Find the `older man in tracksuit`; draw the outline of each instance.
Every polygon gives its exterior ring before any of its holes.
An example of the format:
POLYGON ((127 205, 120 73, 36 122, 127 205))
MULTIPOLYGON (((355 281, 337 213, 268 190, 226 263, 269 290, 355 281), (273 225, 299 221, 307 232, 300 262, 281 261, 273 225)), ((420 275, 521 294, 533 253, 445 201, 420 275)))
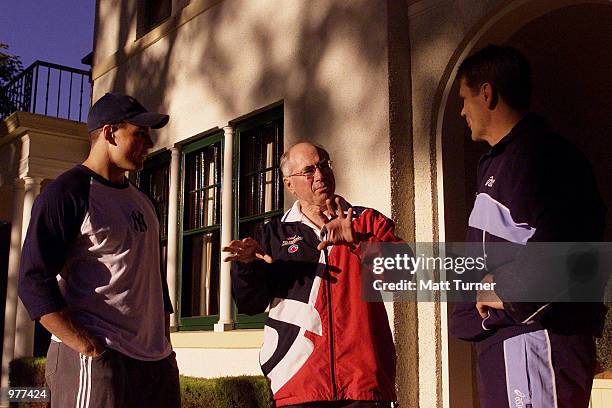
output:
POLYGON ((257 237, 232 242, 224 249, 231 253, 233 294, 240 312, 250 314, 261 313, 270 307, 264 330, 264 342, 260 354, 261 366, 270 383, 276 406, 311 407, 349 407, 354 408, 389 407, 395 399, 395 350, 384 304, 380 302, 367 302, 362 299, 362 282, 360 270, 364 242, 397 242, 392 221, 371 208, 352 207, 342 198, 335 195, 335 182, 328 153, 322 148, 309 143, 298 143, 288 150, 280 160, 286 186, 298 200, 283 217, 271 220, 257 237))
MULTIPOLYGON (((477 192, 473 209, 470 215, 467 241, 480 242, 484 254, 498 242, 522 246, 536 242, 590 242, 603 240, 605 210, 588 162, 570 143, 547 130, 545 122, 536 115, 528 113, 531 85, 529 64, 516 49, 491 45, 465 60, 459 69, 460 95, 464 102, 462 114, 471 130, 473 141, 487 141, 492 147, 479 161, 477 192)), ((517 302, 521 291, 528 291, 535 278, 519 268, 516 262, 507 262, 498 267, 488 258, 489 279, 496 282, 495 293, 485 299, 456 305, 451 321, 451 331, 454 336, 473 342, 477 353, 479 396, 482 408, 525 407, 541 408, 566 407, 587 407, 596 365, 594 336, 600 335, 607 310, 601 303, 581 303, 517 302)))

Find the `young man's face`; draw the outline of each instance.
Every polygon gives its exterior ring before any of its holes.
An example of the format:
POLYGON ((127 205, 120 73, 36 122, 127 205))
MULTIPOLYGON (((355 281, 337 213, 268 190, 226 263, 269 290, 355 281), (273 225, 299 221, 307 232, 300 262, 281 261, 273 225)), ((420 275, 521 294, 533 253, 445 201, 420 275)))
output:
POLYGON ((150 137, 150 129, 147 127, 140 127, 127 123, 125 123, 112 132, 114 143, 109 143, 109 154, 113 165, 121 169, 128 171, 133 171, 142 169, 145 157, 149 148, 153 147, 153 143, 150 137))
POLYGON ((333 199, 335 192, 335 179, 331 167, 322 169, 317 167, 312 175, 303 175, 294 173, 301 173, 308 170, 312 170, 314 165, 323 166, 327 163, 328 158, 321 155, 316 147, 307 143, 302 143, 293 147, 290 153, 289 165, 290 173, 295 175, 283 177, 286 186, 289 190, 300 202, 321 207, 324 206, 327 199, 333 199))
POLYGON ((484 91, 480 88, 473 90, 467 84, 464 78, 461 77, 459 95, 463 102, 463 106, 461 112, 461 116, 467 121, 467 125, 470 127, 472 140, 477 141, 481 141, 486 140, 490 119, 490 113, 487 102, 483 95, 484 91))

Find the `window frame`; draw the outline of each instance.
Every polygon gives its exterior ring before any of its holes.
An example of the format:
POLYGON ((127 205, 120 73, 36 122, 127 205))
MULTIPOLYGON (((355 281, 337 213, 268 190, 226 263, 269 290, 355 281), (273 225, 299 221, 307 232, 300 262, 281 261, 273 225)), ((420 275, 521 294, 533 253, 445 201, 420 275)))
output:
MULTIPOLYGON (((181 315, 183 290, 183 270, 184 236, 207 232, 221 227, 221 220, 216 224, 184 232, 186 173, 186 155, 221 141, 221 150, 222 164, 225 157, 225 137, 222 129, 197 135, 198 139, 183 145, 181 150, 180 169, 180 181, 178 203, 179 218, 178 235, 176 310, 177 314, 177 330, 182 331, 212 331, 219 319, 219 315, 199 316, 184 317, 181 315)), ((278 153, 282 154, 284 143, 284 110, 282 104, 244 120, 231 123, 233 130, 232 178, 229 185, 232 190, 232 210, 233 221, 231 226, 234 238, 238 236, 240 224, 244 222, 262 220, 283 214, 284 190, 282 180, 282 174, 278 173, 280 186, 278 199, 280 208, 257 215, 240 218, 239 210, 240 188, 240 141, 242 133, 276 120, 281 120, 280 125, 282 133, 279 138, 278 153)), ((269 313, 265 312, 254 316, 238 313, 236 306, 232 298, 232 313, 235 329, 262 329, 269 313)), ((228 180, 224 180, 222 172, 221 181, 221 189, 223 189, 228 180)), ((223 202, 219 203, 222 212, 223 202)))
MULTIPOLYGON (((223 159, 225 151, 224 140, 224 135, 222 131, 216 131, 211 133, 202 134, 200 139, 184 145, 181 150, 180 177, 180 189, 178 205, 179 209, 178 243, 177 270, 177 288, 176 295, 177 323, 179 331, 190 331, 213 330, 215 325, 219 319, 219 315, 199 316, 182 317, 183 268, 184 236, 209 232, 221 227, 221 222, 216 224, 191 230, 185 234, 184 229, 185 195, 186 163, 186 155, 202 149, 221 141, 221 155, 222 161, 221 166, 223 166, 223 159)), ((221 190, 224 183, 223 177, 221 177, 221 190)), ((222 201, 218 204, 222 207, 222 201)))
MULTIPOLYGON (((142 170, 135 172, 137 179, 134 180, 139 189, 144 192, 141 183, 142 172, 146 172, 163 165, 168 165, 168 189, 167 204, 168 208, 167 222, 169 222, 170 185, 170 176, 171 155, 169 150, 163 149, 154 153, 145 159, 142 170)), ((164 228, 161 223, 161 214, 157 214, 160 228, 160 242, 167 242, 168 240, 167 230, 168 232, 169 225, 165 226, 166 235, 162 235, 161 232, 164 228)), ((149 198, 154 205, 153 199, 150 196, 149 198)))
MULTIPOLYGON (((284 212, 283 202, 284 196, 284 189, 282 185, 282 174, 280 174, 280 208, 257 215, 240 218, 239 200, 240 200, 240 157, 241 146, 240 142, 242 133, 262 125, 266 123, 281 119, 281 128, 284 127, 284 106, 280 105, 245 120, 235 123, 234 127, 232 169, 233 197, 233 217, 234 221, 232 226, 233 236, 238 238, 240 224, 243 222, 262 220, 276 216, 281 216, 284 212)), ((233 301, 233 313, 234 327, 237 329, 262 329, 269 312, 266 312, 251 316, 238 313, 236 305, 233 301)), ((282 153, 284 144, 284 129, 283 133, 279 139, 280 145, 277 147, 282 153)))
POLYGON ((156 22, 152 22, 151 15, 151 0, 139 0, 138 4, 137 15, 137 40, 161 25, 171 19, 175 10, 175 6, 176 0, 167 0, 169 3, 169 11, 167 16, 163 18, 156 22))

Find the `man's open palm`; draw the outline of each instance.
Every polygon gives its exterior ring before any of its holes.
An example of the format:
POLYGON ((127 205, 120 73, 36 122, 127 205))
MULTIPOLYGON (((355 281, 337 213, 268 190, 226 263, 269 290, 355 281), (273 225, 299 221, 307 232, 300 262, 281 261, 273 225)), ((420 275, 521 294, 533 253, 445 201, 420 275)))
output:
POLYGON ((329 199, 326 201, 328 212, 331 217, 326 223, 324 227, 327 231, 326 239, 320 243, 317 247, 318 250, 322 250, 331 245, 340 244, 353 244, 355 241, 355 235, 352 223, 353 208, 349 208, 346 214, 344 212, 340 204, 340 198, 336 196, 335 203, 335 209, 332 205, 332 201, 329 199))
POLYGON ((241 240, 234 240, 229 243, 228 246, 222 248, 222 251, 231 254, 224 259, 225 262, 233 261, 237 261, 245 263, 249 263, 258 260, 262 260, 268 263, 272 263, 272 258, 263 251, 256 240, 250 237, 248 237, 241 240))

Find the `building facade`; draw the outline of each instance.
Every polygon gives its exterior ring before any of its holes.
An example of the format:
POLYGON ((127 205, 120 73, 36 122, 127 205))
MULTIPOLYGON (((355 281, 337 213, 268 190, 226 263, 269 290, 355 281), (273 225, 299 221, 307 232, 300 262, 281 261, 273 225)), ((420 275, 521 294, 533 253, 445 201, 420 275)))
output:
MULTIPOLYGON (((110 91, 132 94, 150 109, 170 114, 170 124, 154 134, 155 145, 143 171, 134 177, 156 202, 162 225, 164 263, 174 307, 172 340, 182 374, 206 377, 259 373, 258 358, 264 316, 238 315, 231 299, 229 265, 221 262, 220 247, 234 238, 247 236, 260 224, 290 207, 292 199, 283 188, 278 166, 283 150, 299 140, 321 143, 333 156, 338 192, 355 205, 373 206, 396 221, 398 235, 411 242, 462 241, 473 196, 477 158, 485 149, 472 143, 462 118, 455 75, 459 62, 473 51, 489 43, 509 42, 523 51, 533 63, 535 81, 534 110, 542 113, 566 136, 579 145, 592 162, 604 200, 612 209, 612 192, 605 176, 612 174, 610 151, 604 136, 610 128, 610 89, 598 84, 609 83, 610 58, 612 2, 567 0, 456 1, 444 0, 354 0, 136 0, 127 1, 97 0, 93 65, 93 101, 110 91)), ((476 394, 470 345, 449 338, 447 324, 452 306, 433 298, 430 302, 386 303, 398 351, 398 389, 401 406, 444 407, 473 406, 476 394)), ((10 221, 22 202, 16 199, 11 213, 6 209, 3 220, 10 221)), ((16 268, 11 254, 8 274, 16 268)))

